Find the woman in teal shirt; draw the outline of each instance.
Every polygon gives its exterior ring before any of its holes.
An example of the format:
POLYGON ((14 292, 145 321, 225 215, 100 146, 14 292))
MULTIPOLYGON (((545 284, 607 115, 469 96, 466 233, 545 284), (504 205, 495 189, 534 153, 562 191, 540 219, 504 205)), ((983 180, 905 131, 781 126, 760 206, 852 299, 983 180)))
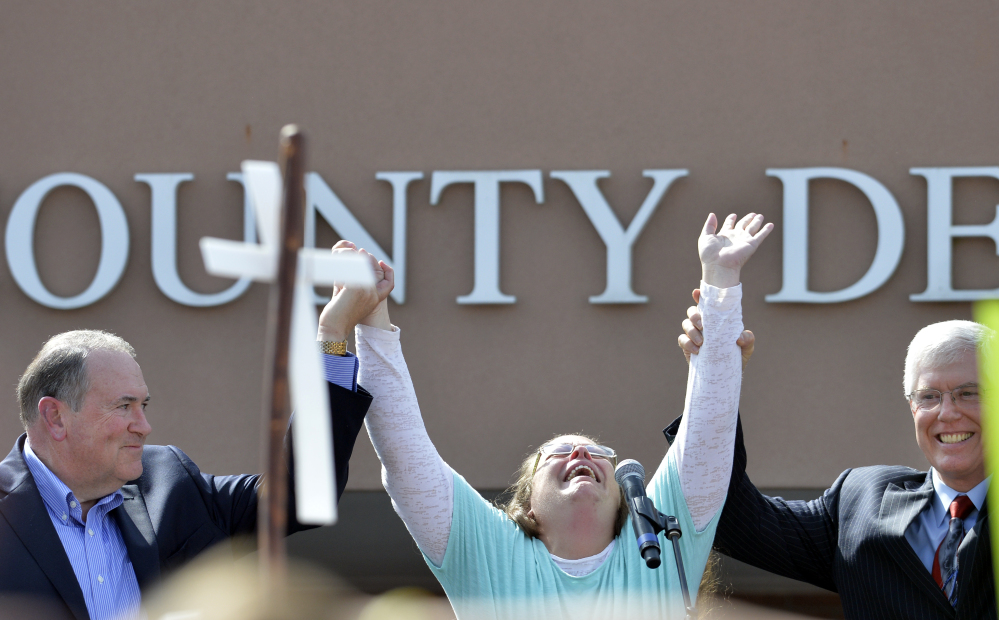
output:
MULTIPOLYGON (((443 461, 427 434, 400 344, 401 331, 390 323, 385 301, 355 329, 360 363, 359 381, 375 396, 365 423, 382 464, 382 479, 394 505, 445 590, 459 618, 512 619, 566 617, 683 618, 685 614, 674 562, 666 561, 657 569, 647 569, 634 544, 620 489, 614 479, 616 453, 586 437, 571 434, 553 439, 524 461, 512 500, 505 513, 488 503, 443 461)), ((648 484, 647 494, 661 512, 676 516, 684 533, 680 541, 691 592, 696 592, 710 549, 730 476, 741 375, 741 358, 737 340, 742 334, 740 269, 773 227, 762 223, 762 217, 751 213, 739 221, 731 214, 716 234, 717 219, 709 215, 698 241, 702 270, 700 309, 704 328, 704 344, 691 361, 684 418, 677 439, 648 484)))

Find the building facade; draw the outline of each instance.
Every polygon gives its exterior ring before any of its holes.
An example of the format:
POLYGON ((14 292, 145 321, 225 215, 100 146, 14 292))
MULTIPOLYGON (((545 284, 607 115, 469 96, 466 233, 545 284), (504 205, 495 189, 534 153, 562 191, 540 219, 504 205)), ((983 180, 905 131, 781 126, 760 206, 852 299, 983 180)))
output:
MULTIPOLYGON (((934 321, 970 317, 970 300, 999 293, 999 125, 994 120, 999 91, 998 15, 991 3, 618 2, 393 3, 376 0, 361 4, 233 2, 70 5, 46 1, 0 7, 0 114, 0 208, 6 223, 0 282, 5 347, 0 372, 11 398, 0 431, 10 445, 20 432, 12 388, 35 351, 50 334, 82 327, 112 330, 133 343, 152 394, 150 442, 180 445, 205 471, 228 473, 258 470, 266 287, 207 276, 197 244, 203 235, 241 239, 251 232, 238 170, 243 159, 276 159, 278 129, 294 121, 308 133, 310 240, 321 248, 348 237, 393 263, 400 280, 391 305, 431 436, 445 460, 485 492, 506 488, 523 456, 555 433, 583 431, 650 466, 666 451, 660 429, 682 411, 687 366, 675 343, 699 275, 695 238, 708 212, 761 212, 778 227, 744 273, 746 326, 757 334, 757 351, 745 374, 741 406, 752 475, 759 486, 814 497, 846 467, 883 463, 927 466, 915 443, 901 382, 905 346, 919 328, 934 321)), ((352 464, 346 516, 376 509, 391 519, 374 453, 362 438, 352 464)), ((405 570, 390 579, 371 573, 368 589, 407 582, 405 570)), ((765 580, 747 587, 772 593, 787 585, 765 580)))

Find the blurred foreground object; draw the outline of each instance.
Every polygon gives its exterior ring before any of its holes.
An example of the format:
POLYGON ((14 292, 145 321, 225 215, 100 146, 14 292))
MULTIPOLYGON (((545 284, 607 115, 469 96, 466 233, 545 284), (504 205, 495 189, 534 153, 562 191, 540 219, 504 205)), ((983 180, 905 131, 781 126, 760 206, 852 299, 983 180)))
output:
MULTIPOLYGON (((982 424, 984 437, 987 474, 991 477, 996 467, 996 460, 999 456, 999 430, 995 429, 998 421, 996 417, 999 412, 999 392, 997 382, 999 375, 999 352, 996 347, 998 343, 993 339, 981 352, 979 363, 980 369, 980 383, 983 395, 982 410, 982 424)), ((987 300, 974 303, 974 319, 999 334, 999 300, 987 300)), ((992 537, 993 576, 999 567, 999 537, 992 537)), ((989 509, 994 515, 999 508, 999 499, 994 492, 988 495, 989 509)))
POLYGON ((251 561, 233 562, 229 553, 221 551, 207 553, 170 578, 148 597, 145 607, 147 620, 452 620, 454 616, 446 599, 430 595, 418 588, 401 588, 376 597, 360 594, 330 573, 311 565, 290 560, 286 568, 286 583, 283 587, 260 588, 259 564, 251 561))
POLYGON ((329 574, 303 564, 291 563, 287 568, 287 583, 285 587, 261 588, 258 565, 250 561, 233 562, 229 553, 212 551, 203 555, 167 580, 149 596, 145 606, 147 619, 152 620, 294 620, 317 618, 333 620, 356 617, 362 603, 349 588, 329 574))

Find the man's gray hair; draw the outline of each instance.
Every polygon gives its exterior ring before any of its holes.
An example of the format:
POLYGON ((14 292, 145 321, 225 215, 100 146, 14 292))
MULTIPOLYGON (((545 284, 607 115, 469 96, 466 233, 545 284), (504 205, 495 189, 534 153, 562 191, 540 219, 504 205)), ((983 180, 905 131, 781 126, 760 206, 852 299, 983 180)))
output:
POLYGON ((93 351, 109 351, 126 353, 134 359, 135 351, 131 345, 123 339, 111 333, 95 330, 77 330, 56 335, 48 340, 29 365, 19 380, 17 391, 21 422, 26 429, 38 419, 38 401, 47 396, 55 398, 67 404, 75 411, 79 411, 90 386, 86 365, 87 356, 93 351))
POLYGON ((928 325, 920 330, 910 343, 905 361, 904 380, 905 396, 910 394, 917 388, 916 383, 921 373, 928 369, 940 368, 958 361, 968 354, 975 354, 993 338, 994 332, 985 326, 975 322, 963 320, 951 320, 928 325))

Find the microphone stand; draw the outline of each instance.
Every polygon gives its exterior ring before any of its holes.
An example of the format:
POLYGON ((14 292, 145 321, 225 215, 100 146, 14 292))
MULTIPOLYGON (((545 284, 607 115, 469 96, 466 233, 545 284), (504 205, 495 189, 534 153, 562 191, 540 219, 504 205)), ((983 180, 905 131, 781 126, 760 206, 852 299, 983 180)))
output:
MULTIPOLYGON (((695 620, 697 616, 696 609, 692 606, 679 543, 679 538, 683 535, 676 516, 666 515, 658 511, 652 502, 648 497, 632 498, 632 503, 636 512, 652 526, 656 534, 664 531, 672 543, 686 615, 686 620, 695 620)), ((657 545, 642 545, 642 554, 649 568, 656 568, 661 564, 657 545)))

